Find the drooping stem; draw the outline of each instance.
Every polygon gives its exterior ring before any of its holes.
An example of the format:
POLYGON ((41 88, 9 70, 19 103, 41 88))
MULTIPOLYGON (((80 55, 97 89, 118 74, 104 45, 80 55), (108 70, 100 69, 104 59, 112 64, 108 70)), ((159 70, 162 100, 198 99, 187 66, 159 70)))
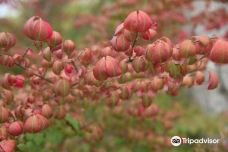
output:
MULTIPOLYGON (((37 74, 33 72, 32 74, 48 82, 52 84, 53 82, 48 79, 47 79, 41 75, 37 74)), ((26 68, 19 64, 20 63, 15 62, 15 66, 16 65, 22 69, 24 70, 28 70, 26 68)))
MULTIPOLYGON (((138 33, 137 31, 135 38, 132 43, 132 48, 130 49, 133 49, 136 44, 138 37, 138 33)), ((133 61, 132 56, 133 55, 129 55, 129 57, 128 62, 132 62, 133 61)))

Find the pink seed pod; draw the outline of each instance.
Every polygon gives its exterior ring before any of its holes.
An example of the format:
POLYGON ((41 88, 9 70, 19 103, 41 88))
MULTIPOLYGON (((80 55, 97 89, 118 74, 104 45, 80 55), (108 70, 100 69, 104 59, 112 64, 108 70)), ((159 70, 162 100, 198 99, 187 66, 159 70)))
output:
POLYGON ((194 36, 192 37, 193 41, 198 42, 199 42, 199 44, 205 47, 209 45, 210 41, 209 37, 204 35, 199 35, 201 36, 194 36))
POLYGON ((17 121, 10 123, 8 130, 8 133, 13 136, 17 136, 21 134, 23 131, 23 123, 20 121, 17 121))
POLYGON ((104 48, 100 51, 100 57, 111 56, 111 57, 115 57, 117 54, 117 52, 112 49, 113 48, 109 46, 104 48))
POLYGON ((197 49, 194 43, 190 40, 185 40, 179 44, 179 46, 180 54, 181 58, 187 58, 193 56, 197 53, 197 49))
POLYGON ((80 57, 80 61, 84 66, 85 64, 85 66, 90 64, 92 62, 93 56, 93 51, 91 49, 87 48, 86 48, 81 52, 80 57))
POLYGON ((49 104, 45 104, 42 106, 41 113, 42 115, 47 118, 51 118, 53 114, 53 112, 51 106, 49 104))
POLYGON ((7 138, 8 134, 6 126, 2 125, 0 128, 0 141, 1 141, 7 138))
POLYGON ((29 133, 36 133, 48 127, 49 126, 49 122, 48 119, 43 116, 39 114, 34 114, 36 115, 29 116, 26 120, 24 126, 24 130, 29 133))
POLYGON ((127 72, 128 70, 128 62, 127 64, 128 59, 122 59, 124 60, 120 61, 120 66, 122 73, 123 74, 127 72))
POLYGON ((16 44, 16 38, 13 34, 6 32, 1 32, 0 35, 0 49, 5 50, 3 51, 7 51, 11 48, 16 44))
POLYGON ((15 63, 15 59, 11 56, 5 55, 1 55, 0 58, 0 64, 1 64, 7 67, 12 67, 15 63))
POLYGON ((14 152, 16 144, 17 143, 13 140, 9 139, 8 140, 4 140, 0 142, 0 151, 3 152, 14 152))
POLYGON ((195 83, 198 85, 200 85, 204 82, 205 78, 204 73, 201 71, 197 71, 195 74, 195 83))
POLYGON ((125 29, 123 33, 124 36, 127 41, 132 42, 136 39, 137 35, 137 33, 130 31, 125 29))
POLYGON ((52 70, 56 75, 59 75, 64 68, 63 62, 62 62, 58 60, 57 60, 53 63, 52 70))
POLYGON ((65 40, 62 45, 62 49, 65 53, 66 51, 66 54, 70 55, 74 50, 76 48, 75 43, 71 40, 65 40))
POLYGON ((9 120, 10 113, 9 109, 6 108, 2 106, 0 106, 0 122, 5 122, 9 120))
POLYGON ((93 70, 94 77, 98 80, 103 81, 101 80, 105 80, 109 77, 112 77, 119 76, 121 73, 122 72, 119 64, 119 61, 113 58, 114 57, 107 56, 105 57, 104 57, 97 62, 94 67, 93 70))
POLYGON ((137 45, 139 46, 135 46, 133 49, 133 50, 136 55, 136 56, 140 56, 145 55, 146 50, 141 46, 137 45))
POLYGON ((47 43, 49 47, 50 47, 52 51, 54 51, 61 48, 62 38, 61 34, 59 32, 53 31, 53 32, 50 38, 48 39, 47 43))
POLYGON ((36 115, 38 118, 41 128, 41 130, 46 129, 49 125, 49 120, 47 118, 40 114, 36 114, 36 115))
POLYGON ((91 85, 99 85, 99 81, 94 77, 93 72, 92 70, 88 70, 84 76, 85 83, 91 85))
POLYGON ((109 77, 113 77, 118 76, 121 74, 121 69, 119 65, 119 61, 112 57, 108 56, 105 57, 106 61, 105 64, 106 72, 109 77))
POLYGON ((166 61, 170 58, 172 54, 172 50, 170 46, 167 42, 160 40, 155 41, 154 43, 150 44, 147 46, 146 55, 147 60, 153 63, 154 64, 156 64, 161 63, 166 61))
POLYGON ((122 23, 118 25, 115 30, 114 35, 116 36, 122 34, 124 30, 124 24, 122 23))
POLYGON ((228 41, 227 41, 223 39, 218 39, 214 44, 212 48, 209 56, 210 60, 211 60, 216 63, 227 64, 228 62, 228 41))
POLYGON ((71 86, 69 81, 64 79, 61 79, 59 80, 55 83, 54 90, 56 94, 62 96, 63 97, 67 96, 70 92, 71 86))
POLYGON ((137 73, 145 71, 146 67, 146 60, 144 56, 139 56, 141 57, 135 57, 132 63, 132 66, 136 73, 137 71, 137 73))
POLYGON ((124 26, 127 30, 135 32, 144 32, 148 30, 152 25, 152 21, 149 15, 142 11, 140 10, 136 10, 138 11, 131 12, 127 17, 124 22, 124 26))
POLYGON ((209 77, 208 86, 208 90, 211 90, 217 88, 219 82, 217 74, 213 71, 209 71, 209 77))
POLYGON ((161 89, 163 88, 164 84, 163 79, 156 76, 154 77, 153 78, 149 83, 148 85, 149 89, 150 89, 154 92, 156 92, 161 89))
POLYGON ((22 88, 24 86, 24 82, 25 78, 21 75, 17 75, 15 81, 14 86, 18 88, 22 88))
POLYGON ((181 56, 180 51, 178 48, 174 47, 172 53, 172 58, 177 61, 180 61, 181 60, 181 56))
POLYGON ((64 68, 65 75, 66 74, 72 74, 72 73, 74 69, 73 65, 71 64, 67 64, 64 68))
POLYGON ((141 37, 145 40, 151 40, 157 33, 154 29, 150 28, 149 30, 140 34, 141 37))
POLYGON ((34 16, 32 17, 28 20, 27 21, 24 26, 23 31, 25 35, 29 38, 33 40, 40 41, 45 41, 49 39, 50 39, 50 36, 51 38, 53 31, 52 33, 52 28, 50 24, 42 19, 38 16, 34 16))
POLYGON ((62 49, 59 49, 53 52, 54 56, 58 59, 62 59, 64 54, 62 49))
POLYGON ((106 72, 106 67, 105 69, 106 62, 106 58, 104 57, 98 61, 95 65, 93 69, 93 74, 96 79, 100 81, 106 80, 108 78, 108 74, 106 72))
POLYGON ((2 90, 2 91, 1 95, 0 95, 5 103, 9 103, 13 101, 14 95, 12 91, 8 90, 4 90, 6 89, 2 90))
POLYGON ((111 43, 114 49, 118 52, 125 51, 129 49, 130 45, 129 41, 127 40, 123 34, 117 36, 115 36, 112 38, 111 43))

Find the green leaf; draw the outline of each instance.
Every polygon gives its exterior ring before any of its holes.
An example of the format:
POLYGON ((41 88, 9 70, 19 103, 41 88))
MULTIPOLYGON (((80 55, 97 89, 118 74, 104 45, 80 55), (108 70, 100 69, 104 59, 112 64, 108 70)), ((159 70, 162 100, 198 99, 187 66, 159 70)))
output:
POLYGON ((73 129, 74 129, 76 133, 81 134, 80 127, 79 128, 79 123, 75 118, 74 119, 72 115, 68 114, 67 114, 65 118, 66 121, 68 121, 66 122, 70 124, 73 129))

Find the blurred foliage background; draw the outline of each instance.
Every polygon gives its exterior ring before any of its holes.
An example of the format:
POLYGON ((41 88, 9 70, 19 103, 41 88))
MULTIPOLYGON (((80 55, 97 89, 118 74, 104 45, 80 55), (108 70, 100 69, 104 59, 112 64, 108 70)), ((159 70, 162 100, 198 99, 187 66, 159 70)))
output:
MULTIPOLYGON (((169 138, 175 135, 192 138, 210 137, 215 138, 227 137, 228 122, 227 120, 228 112, 224 112, 216 116, 204 113, 193 99, 183 90, 178 97, 172 97, 162 94, 159 95, 155 101, 161 108, 157 119, 143 119, 123 116, 119 111, 119 107, 109 108, 102 102, 94 104, 86 104, 82 101, 77 101, 74 106, 77 111, 77 105, 85 107, 85 119, 90 120, 93 127, 89 133, 81 130, 80 125, 83 121, 78 113, 75 117, 68 115, 64 120, 52 123, 51 127, 41 133, 33 135, 28 134, 18 139, 19 144, 16 151, 29 152, 109 152, 149 152, 153 151, 160 152, 168 151, 173 152, 190 152, 194 151, 199 152, 208 152, 213 151, 224 152, 228 150, 228 144, 224 141, 217 145, 200 145, 196 144, 192 145, 182 145, 179 147, 174 147, 170 146, 169 138), (164 114, 168 116, 173 114, 177 114, 171 121, 163 122, 164 114), (95 129, 98 138, 91 138, 95 129)), ((20 1, 14 0, 1 0, 0 13, 6 14, 0 18, 0 31, 7 31, 15 34, 18 42, 15 49, 24 52, 25 46, 29 47, 29 40, 23 36, 22 29, 24 22, 30 17, 34 15, 38 15, 50 22, 55 30, 60 32, 65 39, 71 39, 75 41, 78 49, 86 47, 94 47, 98 44, 107 42, 112 37, 115 27, 133 10, 141 9, 146 11, 150 14, 152 18, 158 22, 158 37, 164 35, 173 38, 174 43, 184 38, 195 34, 195 27, 199 24, 207 24, 207 21, 188 16, 194 8, 193 5, 194 0, 24 0, 20 1)), ((18 69, 14 68, 12 72, 21 73, 18 69)), ((0 67, 1 72, 9 71, 9 69, 4 69, 0 67)), ((224 25, 219 25, 211 28, 219 28, 224 25)), ((217 14, 216 19, 223 14, 217 14)), ((205 0, 205 5, 210 2, 205 0)), ((195 15, 202 13, 200 12, 195 15)))

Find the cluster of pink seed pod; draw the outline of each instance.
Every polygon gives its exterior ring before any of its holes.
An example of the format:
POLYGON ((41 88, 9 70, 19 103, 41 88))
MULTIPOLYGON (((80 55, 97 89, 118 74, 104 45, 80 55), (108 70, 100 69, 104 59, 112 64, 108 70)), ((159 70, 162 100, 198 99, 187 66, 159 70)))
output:
MULTIPOLYGON (((129 14, 122 24, 117 27, 114 35, 110 43, 95 45, 90 48, 86 48, 82 50, 76 50, 76 44, 71 40, 64 40, 60 33, 53 30, 50 24, 37 16, 32 17, 25 23, 23 31, 25 35, 33 41, 34 48, 28 48, 24 51, 17 53, 10 51, 17 41, 11 33, 0 33, 0 64, 8 67, 17 66, 22 69, 22 73, 18 75, 7 72, 1 80, 0 119, 1 123, 0 130, 0 148, 7 152, 13 152, 15 145, 14 136, 18 136, 24 133, 34 133, 39 132, 48 127, 51 119, 63 119, 67 111, 71 111, 73 103, 84 99, 97 102, 104 98, 109 106, 120 106, 124 100, 129 100, 129 106, 125 109, 127 113, 133 116, 144 117, 155 117, 159 111, 159 107, 153 102, 157 92, 162 91, 172 95, 177 95, 179 89, 183 86, 191 87, 194 85, 202 85, 206 80, 204 71, 208 60, 221 64, 228 64, 228 41, 222 38, 210 38, 206 36, 194 36, 175 45, 168 37, 162 37, 155 40, 157 25, 146 12, 138 10, 129 14), (141 39, 144 43, 138 43, 141 39)), ((213 89, 217 87, 219 82, 215 72, 209 71, 208 89, 213 89)))

